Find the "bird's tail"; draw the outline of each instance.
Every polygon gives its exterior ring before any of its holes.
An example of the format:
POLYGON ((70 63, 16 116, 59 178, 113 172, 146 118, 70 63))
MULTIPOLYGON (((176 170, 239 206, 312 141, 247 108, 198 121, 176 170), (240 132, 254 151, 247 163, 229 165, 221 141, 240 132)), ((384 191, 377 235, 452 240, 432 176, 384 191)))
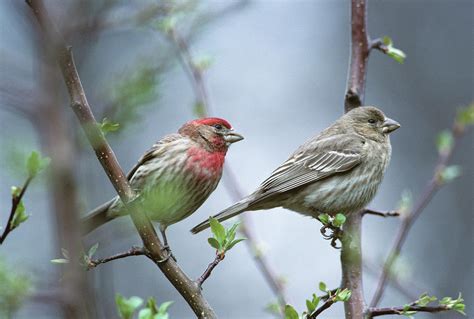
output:
POLYGON ((82 232, 84 235, 89 233, 100 226, 115 218, 108 213, 109 208, 116 199, 115 198, 99 206, 90 212, 89 212, 87 216, 81 219, 82 232))
MULTIPOLYGON (((247 210, 248 210, 249 206, 251 202, 248 198, 244 198, 244 199, 236 203, 214 216, 219 222, 226 220, 235 216, 247 210)), ((194 235, 210 227, 209 220, 206 220, 192 228, 191 231, 194 235)))

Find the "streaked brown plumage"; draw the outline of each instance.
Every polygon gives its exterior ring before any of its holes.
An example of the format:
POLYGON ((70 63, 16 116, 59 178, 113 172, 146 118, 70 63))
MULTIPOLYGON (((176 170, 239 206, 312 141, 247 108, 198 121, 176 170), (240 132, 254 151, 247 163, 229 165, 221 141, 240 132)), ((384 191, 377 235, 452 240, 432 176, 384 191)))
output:
MULTIPOLYGON (((369 106, 354 109, 343 116, 318 135, 310 139, 296 150, 291 157, 272 173, 259 187, 256 191, 213 217, 222 221, 246 211, 283 207, 315 218, 322 213, 333 215, 340 213, 348 214, 359 210, 366 206, 373 198, 382 179, 391 157, 391 149, 389 134, 400 126, 397 122, 386 117, 379 109, 369 106)), ((192 233, 197 233, 209 227, 209 221, 204 221, 192 229, 192 233)))

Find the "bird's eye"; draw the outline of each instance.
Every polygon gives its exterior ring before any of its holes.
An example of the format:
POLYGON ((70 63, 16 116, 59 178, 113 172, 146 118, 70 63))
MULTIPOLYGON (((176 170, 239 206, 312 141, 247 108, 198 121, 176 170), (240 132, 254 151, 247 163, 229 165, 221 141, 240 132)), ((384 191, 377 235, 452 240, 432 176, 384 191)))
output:
POLYGON ((368 123, 372 124, 376 123, 376 120, 374 119, 370 119, 369 118, 368 123))
POLYGON ((218 130, 222 130, 222 128, 223 128, 221 124, 216 124, 212 126, 214 126, 214 128, 216 128, 218 130))

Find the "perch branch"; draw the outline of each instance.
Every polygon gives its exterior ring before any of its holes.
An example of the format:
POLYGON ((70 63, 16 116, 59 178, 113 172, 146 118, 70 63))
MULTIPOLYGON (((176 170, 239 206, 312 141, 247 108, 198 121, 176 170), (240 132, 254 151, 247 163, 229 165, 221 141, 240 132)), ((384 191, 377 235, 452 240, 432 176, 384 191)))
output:
POLYGON ((402 223, 399 227, 397 234, 392 247, 384 264, 383 269, 378 282, 377 287, 369 307, 376 307, 379 303, 385 291, 390 272, 395 261, 400 254, 405 241, 412 226, 424 209, 428 204, 436 193, 444 184, 440 178, 440 174, 449 162, 460 138, 464 135, 465 129, 455 123, 451 131, 454 139, 453 144, 450 148, 443 152, 440 152, 434 171, 433 175, 420 196, 411 210, 404 215, 402 223))
MULTIPOLYGON (((239 229, 246 239, 245 242, 248 248, 251 252, 257 266, 274 294, 277 298, 281 305, 287 304, 288 299, 286 295, 284 285, 278 278, 264 254, 256 252, 257 243, 258 241, 251 225, 251 221, 249 215, 240 215, 240 219, 241 223, 239 229)), ((202 116, 207 116, 211 113, 209 100, 206 86, 204 82, 203 71, 194 64, 187 41, 179 34, 177 30, 173 29, 170 32, 170 38, 178 49, 181 64, 187 73, 192 84, 194 92, 198 103, 202 109, 202 116)), ((238 201, 243 197, 243 193, 239 184, 230 166, 228 164, 226 168, 226 173, 224 177, 224 184, 228 193, 234 201, 238 201)))
MULTIPOLYGON (((135 196, 111 148, 99 128, 86 98, 74 61, 71 48, 65 45, 60 34, 49 20, 42 2, 38 0, 27 0, 28 5, 32 8, 34 14, 46 37, 56 54, 61 71, 68 90, 71 102, 71 107, 75 113, 87 137, 106 173, 121 199, 129 209, 135 196)), ((187 302, 198 318, 218 318, 202 294, 199 286, 185 274, 172 258, 160 262, 168 257, 163 246, 146 214, 140 210, 133 210, 130 215, 148 253, 148 257, 160 268, 163 273, 187 302)))
POLYGON ((12 203, 9 217, 7 223, 3 232, 1 236, 0 237, 0 244, 1 246, 7 237, 15 228, 12 222, 16 211, 33 177, 29 176, 26 180, 23 186, 19 195, 18 196, 12 195, 12 203))
POLYGON ((376 308, 368 308, 367 315, 368 319, 375 317, 389 315, 405 315, 403 314, 409 311, 423 312, 434 313, 452 310, 448 306, 444 305, 434 306, 417 306, 414 304, 412 304, 407 307, 402 306, 398 307, 376 308))
POLYGON ((98 266, 98 265, 106 263, 111 261, 128 257, 133 256, 140 256, 145 255, 147 254, 145 250, 141 247, 135 247, 136 246, 133 247, 127 251, 120 253, 101 259, 92 259, 88 260, 87 269, 88 270, 89 270, 98 266))
MULTIPOLYGON (((341 255, 342 277, 342 287, 349 289, 352 293, 351 298, 344 303, 345 313, 345 319, 355 319, 362 318, 365 307, 365 303, 362 282, 362 262, 361 239, 361 232, 362 212, 357 212, 349 215, 344 225, 344 234, 341 241, 342 245, 341 255)), ((367 27, 367 0, 351 0, 351 47, 350 64, 347 82, 346 92, 344 102, 344 110, 347 112, 363 104, 367 70, 367 64, 370 51, 370 40, 367 27)))

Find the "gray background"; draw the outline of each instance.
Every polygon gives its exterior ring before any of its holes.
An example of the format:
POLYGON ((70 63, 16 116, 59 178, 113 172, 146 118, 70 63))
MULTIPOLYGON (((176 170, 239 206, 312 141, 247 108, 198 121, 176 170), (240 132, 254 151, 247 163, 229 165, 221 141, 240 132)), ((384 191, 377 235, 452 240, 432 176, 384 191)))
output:
MULTIPOLYGON (((249 193, 303 141, 326 127, 341 114, 347 71, 349 47, 349 1, 252 1, 241 9, 209 24, 193 41, 192 52, 209 54, 216 58, 206 77, 214 114, 229 120, 246 139, 230 148, 227 162, 237 174, 243 189, 249 193)), ((437 155, 434 140, 437 132, 450 126, 457 108, 473 101, 473 1, 408 1, 370 1, 368 22, 372 37, 391 35, 397 47, 405 51, 408 57, 403 66, 376 51, 372 54, 369 65, 366 102, 381 107, 387 115, 399 121, 403 127, 392 136, 393 153, 392 161, 380 190, 371 206, 380 209, 395 208, 402 192, 407 189, 416 197, 431 176, 437 155)), ((428 206, 411 231, 402 256, 403 264, 398 271, 408 280, 415 295, 424 291, 439 296, 456 296, 461 290, 466 301, 468 315, 474 305, 472 244, 473 180, 473 136, 471 132, 462 141, 452 161, 463 167, 463 176, 442 189, 428 206)), ((8 145, 16 143, 26 150, 39 148, 37 136, 30 123, 10 110, 17 104, 32 103, 38 77, 34 70, 37 52, 27 10, 22 1, 1 1, 0 6, 0 125, 2 132, 0 155, 0 197, 1 225, 5 224, 9 207, 9 187, 22 179, 8 168, 8 145)), ((324 281, 332 288, 340 282, 339 252, 322 239, 317 222, 282 209, 252 213, 254 225, 275 271, 286 278, 291 303, 298 309, 303 310, 305 299, 315 292, 319 281, 324 281)), ((140 57, 162 52, 169 44, 151 30, 144 28, 118 28, 74 44, 81 76, 92 107, 101 107, 105 89, 118 73, 128 71, 140 57)), ((178 63, 174 63, 160 84, 160 98, 147 109, 142 121, 117 138, 111 138, 112 145, 123 167, 127 170, 153 142, 192 118, 193 93, 189 82, 178 63)), ((272 318, 263 309, 274 297, 258 271, 247 248, 240 244, 229 253, 205 284, 204 293, 221 318, 272 318)), ((45 283, 57 280, 58 267, 48 261, 59 256, 48 198, 43 184, 37 180, 24 200, 31 219, 15 232, 0 249, 0 255, 19 268, 34 272, 41 289, 48 289, 45 283)), ((158 301, 175 300, 170 312, 172 318, 193 318, 189 308, 153 264, 143 257, 122 260, 99 267, 89 273, 100 308, 100 318, 115 317, 113 299, 115 291, 127 296, 155 296, 158 301)), ((232 203, 225 189, 221 184, 206 203, 192 216, 169 229, 168 235, 179 264, 192 277, 199 276, 215 254, 206 241, 208 233, 192 236, 188 229, 205 218, 232 203)), ((77 171, 85 211, 113 196, 114 191, 91 152, 85 152, 77 171)), ((373 264, 381 262, 390 246, 399 223, 397 219, 366 217, 363 226, 363 256, 373 264)), ((108 225, 87 238, 87 245, 100 241, 99 255, 104 256, 124 250, 140 241, 127 218, 108 225)), ((52 306, 28 302, 15 318, 56 318, 58 309, 52 306)), ((390 288, 381 305, 402 305, 408 300, 390 288)), ((377 279, 369 271, 364 277, 366 297, 370 300, 377 279)), ((325 311, 324 318, 343 318, 342 304, 325 311)), ((461 316, 451 313, 415 317, 454 318, 461 316)), ((226 3, 207 1, 203 7, 222 6, 226 3)), ((48 1, 60 10, 62 1, 48 1)), ((71 129, 75 129, 75 119, 71 117, 71 129)))

